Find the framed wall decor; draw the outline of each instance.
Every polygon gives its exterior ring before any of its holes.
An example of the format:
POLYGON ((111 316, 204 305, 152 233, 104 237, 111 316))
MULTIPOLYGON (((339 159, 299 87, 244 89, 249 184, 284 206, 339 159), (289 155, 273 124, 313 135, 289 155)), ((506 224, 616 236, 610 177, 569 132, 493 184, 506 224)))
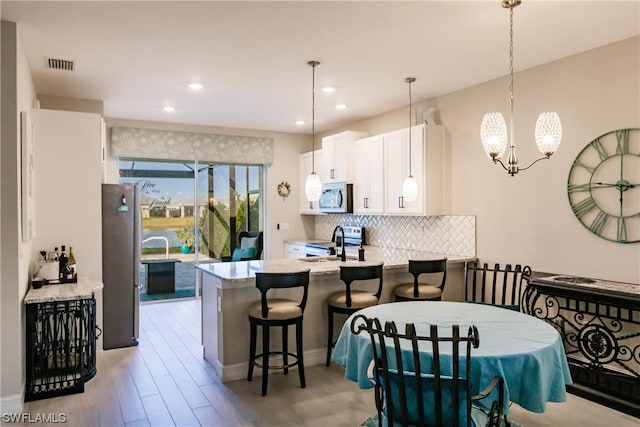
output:
POLYGON ((32 125, 29 111, 21 111, 20 115, 21 123, 21 202, 22 242, 30 241, 35 235, 35 166, 34 164, 35 158, 32 125))

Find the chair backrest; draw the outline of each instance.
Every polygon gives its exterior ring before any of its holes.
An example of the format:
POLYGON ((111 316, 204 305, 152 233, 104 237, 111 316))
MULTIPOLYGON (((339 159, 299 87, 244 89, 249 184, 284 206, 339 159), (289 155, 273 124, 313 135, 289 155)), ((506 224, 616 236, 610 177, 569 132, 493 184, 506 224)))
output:
POLYGON ((479 346, 478 330, 475 326, 469 327, 467 336, 460 336, 459 325, 451 325, 451 336, 439 336, 437 325, 430 325, 428 335, 418 336, 414 324, 410 323, 405 325, 405 333, 398 332, 395 323, 387 321, 383 327, 377 318, 370 319, 363 315, 358 315, 352 320, 351 327, 352 332, 357 334, 364 331, 369 333, 373 350, 374 362, 375 400, 379 419, 387 418, 388 424, 444 426, 471 426, 471 385, 469 381, 471 362, 471 349, 479 346), (431 351, 432 361, 426 360, 419 350, 425 348, 431 351), (406 354, 407 349, 412 352, 410 359, 406 354))
POLYGON ((526 286, 527 279, 531 276, 531 269, 528 265, 523 267, 517 263, 513 269, 511 264, 507 264, 503 270, 497 262, 491 269, 487 263, 481 265, 477 262, 467 263, 465 270, 465 299, 470 302, 475 302, 498 305, 521 312, 523 293, 523 287, 526 286))
POLYGON ((303 271, 288 273, 275 273, 259 272, 255 273, 256 279, 256 287, 261 293, 261 309, 263 318, 268 318, 267 292, 271 289, 284 288, 303 287, 303 293, 301 301, 298 305, 303 313, 306 306, 307 299, 310 268, 303 271))
POLYGON ((250 259, 260 259, 263 249, 263 231, 241 231, 238 235, 239 248, 246 249, 250 247, 254 247, 254 256, 250 259))
POLYGON ((426 260, 408 260, 409 265, 408 268, 410 273, 414 276, 414 297, 418 299, 419 293, 418 285, 419 283, 419 276, 422 274, 442 273, 441 281, 438 286, 443 292, 446 283, 447 267, 447 258, 440 258, 442 259, 426 260))
POLYGON ((346 303, 347 307, 351 307, 352 302, 351 295, 351 286, 354 281, 378 279, 378 286, 376 291, 374 294, 379 301, 381 295, 383 283, 383 264, 382 262, 376 265, 360 266, 340 266, 340 279, 346 284, 346 303))

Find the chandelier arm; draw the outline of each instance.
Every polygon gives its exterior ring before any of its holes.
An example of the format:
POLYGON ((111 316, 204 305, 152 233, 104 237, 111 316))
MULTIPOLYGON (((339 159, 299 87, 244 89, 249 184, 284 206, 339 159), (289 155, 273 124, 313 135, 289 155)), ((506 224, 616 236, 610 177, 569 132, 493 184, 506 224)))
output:
POLYGON ((542 160, 545 160, 550 158, 550 155, 545 155, 537 159, 532 162, 527 166, 518 170, 522 171, 526 170, 528 169, 536 163, 542 160))
POLYGON ((496 157, 497 158, 493 158, 493 162, 495 163, 499 163, 502 166, 505 171, 509 172, 509 170, 500 159, 496 157))

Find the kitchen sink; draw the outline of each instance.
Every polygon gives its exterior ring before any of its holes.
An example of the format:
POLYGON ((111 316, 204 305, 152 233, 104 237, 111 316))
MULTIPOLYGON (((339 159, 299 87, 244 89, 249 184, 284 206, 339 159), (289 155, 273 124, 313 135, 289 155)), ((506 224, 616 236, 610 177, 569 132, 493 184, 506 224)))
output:
MULTIPOLYGON (((341 260, 339 256, 331 255, 329 256, 314 256, 303 258, 297 258, 301 261, 306 262, 320 262, 339 261, 341 260)), ((355 256, 351 256, 347 255, 345 260, 355 260, 358 258, 355 256)))

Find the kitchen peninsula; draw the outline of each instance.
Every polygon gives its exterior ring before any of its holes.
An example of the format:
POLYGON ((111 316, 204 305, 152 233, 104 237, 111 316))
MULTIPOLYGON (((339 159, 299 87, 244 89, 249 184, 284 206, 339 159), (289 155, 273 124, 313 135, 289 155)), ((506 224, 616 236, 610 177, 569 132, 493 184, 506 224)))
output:
MULTIPOLYGON (((327 323, 327 308, 325 300, 331 293, 344 290, 344 285, 339 278, 339 267, 342 261, 324 257, 316 258, 290 258, 222 263, 201 264, 196 267, 202 274, 202 339, 205 359, 210 362, 223 382, 246 378, 249 349, 249 325, 246 312, 247 307, 261 297, 255 286, 255 272, 294 272, 310 269, 310 280, 307 305, 304 316, 304 348, 305 365, 309 366, 323 363, 326 355, 327 323)), ((365 261, 347 260, 346 265, 368 265, 384 262, 383 290, 380 303, 393 302, 393 289, 398 283, 412 281, 413 277, 408 272, 408 259, 434 259, 446 256, 448 260, 447 282, 444 293, 444 300, 461 301, 463 297, 464 264, 476 258, 465 256, 448 255, 402 249, 367 246, 365 250, 365 261)), ((270 291, 269 297, 286 297, 297 290, 282 289, 270 291)), ((281 344, 279 334, 272 334, 271 347, 278 348, 281 344)))

